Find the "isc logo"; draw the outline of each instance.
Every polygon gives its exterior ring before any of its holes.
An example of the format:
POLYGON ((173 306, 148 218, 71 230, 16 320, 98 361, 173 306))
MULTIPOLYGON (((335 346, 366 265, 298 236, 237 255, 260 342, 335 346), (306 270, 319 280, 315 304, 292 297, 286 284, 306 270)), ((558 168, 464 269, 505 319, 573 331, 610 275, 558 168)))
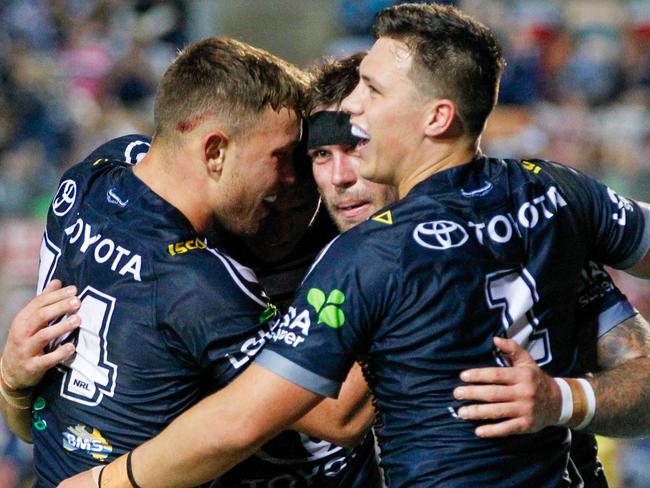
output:
POLYGON ((196 238, 184 242, 180 242, 173 244, 168 244, 168 253, 173 256, 178 254, 182 254, 192 250, 199 249, 205 249, 207 246, 206 242, 199 239, 200 238, 196 238))

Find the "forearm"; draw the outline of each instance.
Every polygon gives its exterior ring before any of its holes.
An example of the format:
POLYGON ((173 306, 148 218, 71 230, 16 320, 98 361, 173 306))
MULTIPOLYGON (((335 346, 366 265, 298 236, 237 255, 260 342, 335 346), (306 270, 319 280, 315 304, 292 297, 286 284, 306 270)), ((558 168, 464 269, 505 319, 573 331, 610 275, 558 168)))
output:
MULTIPOLYGON (((217 431, 215 427, 223 423, 215 420, 231 418, 232 409, 214 408, 205 400, 174 421, 160 434, 134 451, 132 455, 132 470, 134 478, 142 488, 157 487, 164 488, 195 486, 214 479, 254 452, 262 441, 245 445, 237 445, 230 440, 231 435, 239 431, 240 424, 236 422, 228 428, 224 427, 217 431)), ((105 468, 102 480, 102 488, 132 488, 127 476, 126 457, 124 456, 105 468)))
POLYGON ((596 397, 596 411, 588 430, 595 433, 611 436, 641 436, 650 434, 650 358, 650 327, 642 315, 636 315, 617 326, 598 340, 598 365, 601 371, 589 378, 596 397))
POLYGON ((26 442, 32 443, 31 432, 31 408, 18 408, 15 400, 10 404, 4 396, 0 394, 0 410, 9 429, 21 439, 26 442))
POLYGON ((337 399, 326 399, 319 404, 302 418, 293 424, 292 428, 311 436, 327 440, 337 445, 349 447, 353 447, 358 444, 374 422, 375 412, 371 394, 366 383, 359 365, 355 364, 352 368, 345 382, 337 399))
POLYGON ((2 363, 2 358, 0 358, 0 408, 6 424, 13 433, 26 442, 32 442, 31 433, 31 424, 32 388, 14 389, 6 380, 3 372, 2 363))
MULTIPOLYGON (((321 399, 317 396, 253 364, 229 386, 203 400, 172 422, 163 432, 134 451, 132 457, 133 477, 142 488, 191 487, 216 478, 253 453, 266 441, 314 407, 321 399)), ((102 488, 131 488, 126 473, 125 458, 120 458, 106 468, 102 478, 102 488)))
POLYGON ((589 426, 591 432, 602 435, 616 437, 647 436, 650 432, 650 358, 642 357, 624 363, 606 371, 599 373, 588 379, 594 389, 596 400, 596 409, 594 417, 589 426))

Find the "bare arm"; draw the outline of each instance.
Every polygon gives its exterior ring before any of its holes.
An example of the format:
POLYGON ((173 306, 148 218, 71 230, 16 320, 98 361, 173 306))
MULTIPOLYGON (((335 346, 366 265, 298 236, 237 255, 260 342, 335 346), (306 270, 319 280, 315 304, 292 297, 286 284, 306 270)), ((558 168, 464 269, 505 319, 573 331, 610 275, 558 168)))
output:
POLYGON ((370 392, 366 383, 359 365, 355 364, 350 371, 337 399, 326 399, 299 420, 292 425, 292 429, 326 440, 340 446, 353 447, 359 443, 374 421, 375 413, 370 392))
POLYGON ((588 378, 594 389, 596 398, 596 413, 589 427, 590 431, 603 435, 624 437, 646 435, 650 434, 650 358, 650 326, 644 318, 638 315, 629 319, 602 336, 598 342, 598 363, 602 371, 588 378))
MULTIPOLYGON (((203 400, 180 416, 158 435, 132 452, 133 477, 142 488, 179 488, 195 486, 216 478, 252 454, 265 442, 294 422, 317 404, 321 397, 290 382, 256 364, 252 364, 228 386, 203 400)), ((131 488, 126 472, 125 455, 106 467, 102 476, 102 488, 131 488)), ((94 487, 90 472, 86 471, 58 485, 66 488, 85 487, 94 487)))
POLYGON ((24 441, 31 442, 31 397, 32 387, 38 383, 48 369, 70 357, 74 352, 74 344, 62 345, 47 354, 44 349, 50 341, 77 328, 81 322, 78 317, 72 316, 48 328, 49 322, 66 314, 75 312, 79 307, 79 300, 74 295, 76 287, 61 288, 61 281, 53 280, 46 287, 41 294, 34 298, 22 309, 17 314, 12 322, 0 365, 0 380, 2 387, 0 398, 0 409, 9 428, 24 441))
MULTIPOLYGON (((534 432, 557 422, 561 406, 561 394, 553 379, 539 368, 525 350, 512 341, 499 339, 498 346, 513 357, 513 368, 487 368, 464 371, 462 379, 475 384, 457 388, 454 393, 457 398, 487 402, 463 407, 458 411, 461 418, 477 420, 490 419, 502 421, 477 428, 477 436, 491 437, 534 432)), ((598 364, 602 371, 587 378, 594 390, 596 401, 595 415, 587 429, 594 433, 611 436, 645 436, 650 432, 650 325, 639 315, 628 319, 598 339, 598 364)))

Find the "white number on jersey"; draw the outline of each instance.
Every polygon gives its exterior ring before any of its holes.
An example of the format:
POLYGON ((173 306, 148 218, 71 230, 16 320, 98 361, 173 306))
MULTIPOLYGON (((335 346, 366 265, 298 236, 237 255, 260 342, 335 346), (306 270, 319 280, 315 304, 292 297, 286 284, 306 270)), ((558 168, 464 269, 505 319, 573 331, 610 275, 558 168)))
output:
POLYGON ((94 406, 100 403, 104 395, 113 396, 117 372, 117 366, 107 360, 107 335, 115 304, 115 299, 88 285, 80 295, 81 306, 77 314, 80 318, 82 325, 79 331, 76 347, 76 353, 73 357, 72 362, 68 363, 69 370, 65 373, 61 388, 61 395, 65 398, 86 405, 94 406))
MULTIPOLYGON (((535 281, 526 268, 504 270, 487 275, 485 291, 487 303, 491 309, 500 309, 502 323, 507 337, 514 340, 528 351, 539 366, 549 363, 552 358, 548 333, 547 329, 535 330, 539 323, 533 312, 532 308, 539 300, 535 281)), ((508 365, 503 358, 497 357, 497 361, 502 365, 508 365)))

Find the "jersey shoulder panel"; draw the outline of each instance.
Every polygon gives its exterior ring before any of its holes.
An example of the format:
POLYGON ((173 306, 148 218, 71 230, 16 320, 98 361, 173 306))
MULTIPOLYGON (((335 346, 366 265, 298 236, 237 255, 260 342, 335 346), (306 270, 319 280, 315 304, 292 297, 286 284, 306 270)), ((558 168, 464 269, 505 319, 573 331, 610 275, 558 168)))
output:
POLYGON ((222 386, 233 378, 241 366, 247 365, 268 339, 268 329, 277 311, 269 302, 254 272, 217 248, 211 248, 197 237, 180 243, 188 250, 179 252, 178 243, 170 243, 160 248, 156 264, 157 289, 156 294, 156 311, 157 321, 171 349, 189 354, 199 365, 212 371, 214 379, 222 386))
POLYGON ((128 164, 135 164, 140 161, 149 150, 151 142, 151 137, 139 134, 131 134, 112 139, 93 150, 84 160, 85 161, 94 164, 102 160, 113 160, 122 161, 128 164))

